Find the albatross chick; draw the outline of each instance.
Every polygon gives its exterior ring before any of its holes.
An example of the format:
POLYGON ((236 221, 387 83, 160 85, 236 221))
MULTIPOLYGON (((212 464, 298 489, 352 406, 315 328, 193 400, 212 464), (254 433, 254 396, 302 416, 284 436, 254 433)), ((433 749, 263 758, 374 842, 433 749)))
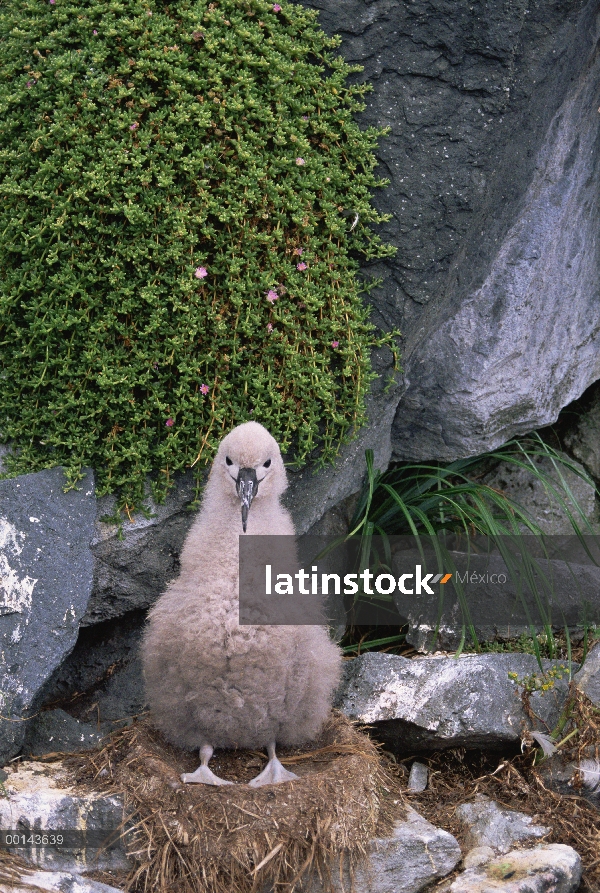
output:
POLYGON ((181 572, 151 610, 141 649, 147 696, 154 723, 171 743, 189 750, 200 749, 200 767, 194 772, 180 776, 187 783, 228 784, 207 766, 215 748, 267 748, 269 760, 265 768, 250 784, 255 786, 286 781, 297 777, 282 766, 275 754, 276 743, 294 747, 315 740, 330 712, 332 696, 340 676, 341 654, 323 626, 239 625, 239 535, 294 535, 293 521, 279 501, 287 486, 286 474, 277 442, 260 423, 247 422, 234 429, 221 442, 204 491, 201 509, 188 535, 180 556, 181 572))

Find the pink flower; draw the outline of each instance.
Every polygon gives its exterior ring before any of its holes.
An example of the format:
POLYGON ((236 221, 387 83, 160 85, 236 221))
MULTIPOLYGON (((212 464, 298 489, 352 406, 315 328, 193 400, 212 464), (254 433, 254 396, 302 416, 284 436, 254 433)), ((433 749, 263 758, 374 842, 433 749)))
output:
POLYGON ((279 297, 278 293, 275 290, 271 289, 267 292, 267 300, 271 303, 273 304, 279 297))
POLYGON ((305 160, 301 157, 297 157, 296 160, 296 164, 299 166, 305 165, 305 160))
POLYGON ((331 346, 334 348, 337 348, 339 345, 339 341, 335 340, 331 342, 331 346))
POLYGON ((139 123, 138 122, 134 122, 130 127, 131 132, 132 131, 134 131, 139 127, 139 123))
POLYGON ((204 395, 208 394, 210 389, 209 386, 204 383, 200 386, 200 392, 204 395))
POLYGON ((267 330, 268 332, 272 332, 273 330, 273 325, 270 323, 268 323, 267 326, 267 330))
POLYGON ((307 268, 307 264, 303 262, 301 262, 297 264, 297 270, 302 271, 306 270, 307 268))
POLYGON ((165 423, 167 427, 172 427, 174 423, 173 419, 172 418, 168 418, 165 423))
POLYGON ((302 120, 306 121, 309 120, 309 117, 305 115, 303 117, 302 115, 302 120))
POLYGON ((300 248, 295 248, 293 251, 293 255, 301 256, 303 252, 303 248, 299 247, 300 248))
POLYGON ((55 4, 56 0, 49 0, 50 4, 53 5, 55 4))
POLYGON ((97 35, 98 33, 98 32, 95 28, 93 31, 93 35, 97 35))
POLYGON ((273 8, 273 11, 277 13, 280 12, 282 7, 277 3, 275 3, 272 8, 273 8))
POLYGON ((201 279, 205 278, 208 274, 207 273, 207 269, 203 267, 197 267, 194 274, 197 279, 201 279))

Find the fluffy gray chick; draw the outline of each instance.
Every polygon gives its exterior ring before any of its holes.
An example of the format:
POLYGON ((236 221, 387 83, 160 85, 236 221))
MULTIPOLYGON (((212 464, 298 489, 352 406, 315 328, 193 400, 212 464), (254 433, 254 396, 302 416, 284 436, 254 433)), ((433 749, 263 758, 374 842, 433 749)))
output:
POLYGON ((201 766, 194 772, 181 775, 184 782, 224 784, 207 766, 215 747, 267 748, 269 761, 265 769, 249 784, 256 786, 295 778, 275 757, 275 744, 297 746, 315 739, 330 711, 332 696, 341 674, 341 654, 323 626, 239 626, 239 536, 244 532, 254 535, 294 535, 293 521, 279 501, 288 484, 278 444, 260 423, 248 422, 236 427, 221 442, 205 488, 201 509, 187 537, 181 556, 181 572, 151 610, 141 649, 148 701, 154 723, 171 743, 187 749, 200 749, 201 766))

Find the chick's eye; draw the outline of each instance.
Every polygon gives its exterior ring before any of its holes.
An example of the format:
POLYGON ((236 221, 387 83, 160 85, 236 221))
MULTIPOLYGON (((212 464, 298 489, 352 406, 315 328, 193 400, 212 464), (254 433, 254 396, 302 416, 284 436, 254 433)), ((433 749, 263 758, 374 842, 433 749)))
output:
POLYGON ((225 459, 227 465, 230 466, 234 463, 232 461, 227 455, 225 459))
POLYGON ((264 464, 264 466, 262 467, 269 468, 271 464, 271 459, 268 459, 264 464))

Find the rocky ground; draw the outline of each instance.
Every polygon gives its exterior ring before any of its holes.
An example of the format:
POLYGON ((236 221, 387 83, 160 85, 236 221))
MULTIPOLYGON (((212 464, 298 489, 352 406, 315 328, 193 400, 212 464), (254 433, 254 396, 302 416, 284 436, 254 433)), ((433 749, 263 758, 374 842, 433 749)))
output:
MULTIPOLYGON (((431 890, 530 893, 600 890, 600 864, 597 859, 600 798, 588 766, 600 758, 600 643, 586 655, 582 637, 581 592, 586 590, 587 630, 598 612, 596 568, 574 565, 578 588, 565 581, 558 586, 553 611, 572 627, 571 640, 556 638, 558 652, 539 667, 534 654, 513 652, 505 640, 509 628, 523 639, 529 632, 527 616, 516 615, 514 594, 507 590, 505 604, 490 590, 491 603, 473 604, 473 621, 479 638, 490 638, 489 651, 451 656, 463 634, 461 615, 453 601, 445 605, 435 653, 422 653, 432 627, 426 599, 412 598, 396 606, 406 621, 406 643, 402 654, 367 653, 348 660, 335 707, 362 725, 381 743, 390 771, 396 776, 410 810, 389 835, 371 844, 371 867, 357 877, 357 890, 373 893, 431 890)), ((102 745, 103 738, 146 712, 137 650, 147 611, 178 570, 178 554, 194 514, 192 478, 183 476, 164 504, 119 525, 113 521, 114 499, 95 500, 91 471, 80 490, 63 493, 61 469, 0 481, 3 577, 0 742, 3 763, 0 808, 1 826, 84 827, 95 832, 114 825, 123 808, 118 799, 76 791, 61 768, 61 754, 102 745)), ((96 850, 56 861, 48 851, 31 854, 36 871, 1 851, 0 891, 37 889, 103 893, 120 887, 132 865, 123 846, 99 863, 96 850)), ((487 473, 492 486, 514 495, 563 546, 571 528, 537 480, 498 465, 487 473)), ((597 393, 587 395, 565 435, 559 424, 554 435, 596 476, 597 393)), ((341 501, 311 528, 303 495, 317 492, 309 478, 304 491, 296 478, 290 503, 299 531, 320 535, 346 533, 354 500, 341 501)), ((593 528, 598 525, 594 487, 572 474, 567 483, 593 528)), ((558 580, 564 567, 555 560, 558 580)))
MULTIPOLYGON (((381 743, 389 770, 399 778, 409 810, 406 818, 397 821, 391 834, 372 842, 369 867, 359 870, 356 889, 376 893, 413 893, 430 889, 459 893, 494 890, 516 893, 597 891, 600 878, 597 852, 600 823, 600 788, 582 769, 581 761, 600 759, 600 643, 590 651, 581 670, 572 663, 573 678, 553 676, 551 671, 563 661, 545 661, 543 676, 533 656, 515 653, 417 656, 413 659, 374 652, 348 661, 336 703, 338 709, 370 730, 381 743), (528 693, 526 681, 535 678, 555 683, 528 693), (555 751, 547 738, 553 730, 555 751), (541 744, 550 754, 543 760, 541 744)), ((55 753, 92 745, 100 731, 57 708, 40 714, 36 735, 25 746, 33 758, 11 762, 3 774, 3 796, 0 800, 1 827, 85 828, 90 832, 119 826, 123 809, 118 797, 78 792, 55 753)), ((132 863, 121 844, 98 859, 96 849, 61 856, 46 848, 27 852, 37 870, 31 876, 15 862, 0 862, 0 891, 37 888, 85 893, 107 893, 111 886, 118 889, 132 863)))

